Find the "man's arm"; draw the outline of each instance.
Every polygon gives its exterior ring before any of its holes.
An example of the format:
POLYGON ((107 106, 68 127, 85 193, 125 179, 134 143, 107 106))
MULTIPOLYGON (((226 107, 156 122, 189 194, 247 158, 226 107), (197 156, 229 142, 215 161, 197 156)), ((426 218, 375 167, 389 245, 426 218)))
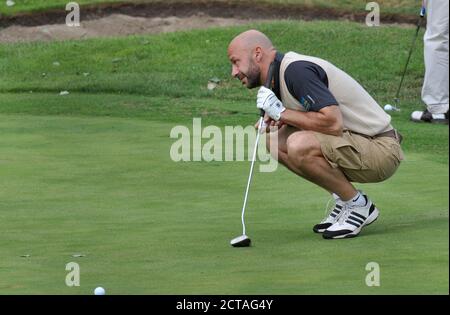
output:
POLYGON ((326 73, 319 65, 305 61, 299 61, 290 64, 286 70, 285 75, 286 82, 289 92, 305 107, 306 112, 295 111, 288 109, 281 114, 281 122, 285 123, 304 130, 311 130, 332 135, 341 136, 343 129, 343 118, 337 101, 328 88, 328 78, 326 73), (308 102, 303 101, 308 99, 308 102))
POLYGON ((292 62, 287 68, 284 77, 289 92, 293 97, 299 101, 306 111, 299 111, 285 108, 282 103, 271 90, 262 87, 258 93, 257 107, 263 109, 266 113, 265 122, 269 125, 274 125, 287 124, 303 130, 310 130, 332 135, 341 136, 343 131, 343 118, 337 101, 328 88, 328 79, 325 71, 319 66, 313 63, 305 61, 292 62))
POLYGON ((336 104, 331 106, 327 106, 321 109, 317 112, 304 112, 288 109, 281 113, 281 122, 298 128, 302 130, 310 130, 337 136, 341 136, 343 132, 343 122, 342 115, 338 106, 336 104))

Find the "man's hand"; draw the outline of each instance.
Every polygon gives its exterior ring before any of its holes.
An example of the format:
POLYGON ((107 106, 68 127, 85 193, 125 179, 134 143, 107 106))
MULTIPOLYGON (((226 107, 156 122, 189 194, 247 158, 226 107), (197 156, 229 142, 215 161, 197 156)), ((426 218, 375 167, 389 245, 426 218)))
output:
POLYGON ((281 117, 281 113, 286 109, 283 105, 281 101, 277 98, 274 92, 269 89, 265 87, 261 87, 258 92, 257 99, 257 108, 264 110, 269 117, 276 121, 279 121, 281 117))
MULTIPOLYGON (((278 130, 279 129, 284 125, 286 124, 281 121, 282 120, 276 121, 271 118, 266 114, 263 120, 263 123, 259 132, 262 133, 266 132, 267 133, 278 130)), ((255 123, 254 127, 258 130, 259 124, 259 120, 255 123)))

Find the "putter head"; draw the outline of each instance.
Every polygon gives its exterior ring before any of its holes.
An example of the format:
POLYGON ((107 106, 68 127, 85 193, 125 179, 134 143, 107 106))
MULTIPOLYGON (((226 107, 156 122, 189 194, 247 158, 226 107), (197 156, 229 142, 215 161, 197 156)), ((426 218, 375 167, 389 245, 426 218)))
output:
POLYGON ((395 98, 394 101, 394 107, 398 108, 399 103, 400 99, 399 98, 395 98))
POLYGON ((249 237, 245 235, 241 235, 241 236, 235 238, 230 241, 230 244, 234 247, 249 247, 251 243, 251 241, 249 237))

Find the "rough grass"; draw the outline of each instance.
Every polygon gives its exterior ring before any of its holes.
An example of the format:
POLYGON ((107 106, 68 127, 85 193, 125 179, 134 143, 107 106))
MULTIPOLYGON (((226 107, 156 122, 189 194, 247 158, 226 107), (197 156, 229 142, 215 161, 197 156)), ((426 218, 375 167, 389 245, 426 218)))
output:
MULTIPOLYGON (((276 5, 280 4, 287 5, 300 5, 312 7, 327 8, 338 10, 342 10, 351 11, 351 10, 364 11, 368 1, 358 0, 261 0, 247 0, 247 2, 254 3, 267 3, 276 5)), ((4 0, 0 4, 0 14, 10 15, 19 13, 39 11, 44 11, 50 9, 64 9, 68 1, 64 0, 17 0, 15 6, 11 7, 7 7, 4 0)), ((380 0, 376 2, 380 5, 381 13, 418 14, 422 2, 418 0, 380 0)), ((81 5, 93 4, 116 3, 148 3, 161 2, 161 0, 78 0, 77 3, 81 5)), ((237 0, 215 0, 219 2, 234 3, 240 2, 237 0)), ((196 0, 191 1, 183 0, 170 0, 165 2, 196 2, 196 0)))
MULTIPOLYGON (((291 50, 327 59, 353 76, 370 92, 381 105, 393 102, 414 32, 414 27, 390 27, 370 28, 359 24, 347 22, 305 22, 283 21, 269 24, 254 24, 236 28, 216 29, 151 36, 139 36, 126 38, 5 45, 0 46, 0 90, 3 100, 0 111, 11 113, 90 115, 136 116, 148 119, 168 121, 187 121, 194 116, 203 116, 206 122, 222 125, 231 123, 247 124, 253 115, 255 92, 246 90, 230 76, 230 66, 227 60, 226 49, 229 40, 241 31, 251 27, 258 28, 270 36, 279 50, 285 52, 291 50), (216 76, 222 80, 218 88, 211 92, 206 88, 208 80, 216 76), (59 92, 67 90, 72 94, 65 97, 59 96, 59 92), (39 106, 44 99, 48 106, 39 106)), ((446 163, 448 156, 448 128, 444 126, 421 126, 409 123, 409 116, 412 111, 423 108, 420 93, 423 80, 423 43, 418 39, 401 92, 400 112, 392 112, 395 124, 405 136, 404 148, 418 152, 434 149, 430 157, 446 163)))

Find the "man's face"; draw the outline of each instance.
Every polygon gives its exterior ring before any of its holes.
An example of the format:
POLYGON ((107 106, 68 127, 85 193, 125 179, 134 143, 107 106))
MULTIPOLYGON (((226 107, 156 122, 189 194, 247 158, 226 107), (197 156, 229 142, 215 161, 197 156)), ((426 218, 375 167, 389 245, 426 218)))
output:
POLYGON ((230 61, 232 65, 232 70, 231 75, 239 79, 243 85, 250 89, 260 86, 260 71, 259 67, 253 59, 251 54, 253 53, 242 50, 236 48, 230 47, 228 51, 228 56, 230 61))

